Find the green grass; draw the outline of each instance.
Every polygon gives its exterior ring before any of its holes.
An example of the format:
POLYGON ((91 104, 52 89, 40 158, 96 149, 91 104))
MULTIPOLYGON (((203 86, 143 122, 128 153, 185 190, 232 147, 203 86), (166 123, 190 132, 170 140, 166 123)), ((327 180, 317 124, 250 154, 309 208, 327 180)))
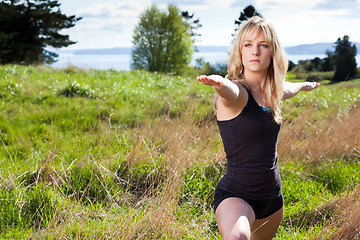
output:
POLYGON ((285 227, 288 225, 302 228, 308 225, 319 224, 324 224, 331 216, 331 211, 326 209, 320 210, 319 207, 331 200, 350 190, 360 183, 360 162, 357 160, 349 162, 345 160, 340 160, 332 163, 327 162, 318 164, 316 166, 312 165, 297 164, 292 162, 282 165, 282 182, 285 205, 284 222, 282 226, 285 227), (317 214, 315 210, 319 211, 317 214))
POLYGON ((305 107, 310 107, 314 109, 313 114, 316 119, 337 115, 343 115, 348 113, 351 108, 359 102, 360 98, 360 85, 357 80, 347 83, 329 84, 323 83, 320 88, 315 91, 307 92, 306 93, 302 92, 291 99, 285 101, 283 108, 283 117, 289 120, 299 116, 299 115, 305 107))
MULTIPOLYGON (((72 69, 56 70, 45 67, 8 65, 0 67, 0 179, 0 239, 26 239, 30 238, 49 239, 65 238, 70 239, 118 238, 133 239, 145 237, 149 239, 218 239, 219 235, 211 205, 215 186, 225 170, 225 166, 221 140, 214 121, 213 106, 214 93, 211 88, 198 84, 196 79, 138 71, 126 72, 72 69)), ((285 215, 276 239, 310 239, 320 233, 322 228, 330 222, 332 210, 329 205, 334 199, 338 199, 358 185, 360 180, 359 157, 327 156, 324 152, 325 160, 309 162, 298 159, 311 159, 311 156, 299 156, 295 159, 281 159, 282 187, 285 199, 285 215)), ((360 92, 359 79, 348 83, 324 84, 316 91, 300 94, 284 103, 283 108, 285 122, 283 127, 307 114, 307 118, 315 122, 348 115, 359 104, 360 92)), ((289 75, 290 80, 295 76, 289 75)))

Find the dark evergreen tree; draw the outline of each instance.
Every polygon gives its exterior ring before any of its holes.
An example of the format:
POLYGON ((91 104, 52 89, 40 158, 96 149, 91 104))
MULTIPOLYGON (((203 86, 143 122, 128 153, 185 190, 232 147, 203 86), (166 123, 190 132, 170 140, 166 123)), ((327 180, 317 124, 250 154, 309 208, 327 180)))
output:
POLYGON ((235 21, 235 25, 240 26, 242 22, 244 22, 251 18, 251 17, 256 16, 262 17, 262 15, 257 11, 256 10, 254 6, 250 5, 248 5, 248 6, 244 8, 242 12, 240 13, 240 17, 236 20, 235 21))
POLYGON ((289 60, 288 69, 288 71, 291 71, 295 66, 296 68, 296 64, 292 61, 289 60))
POLYGON ((69 39, 69 35, 65 35, 58 33, 63 29, 70 28, 74 26, 76 22, 82 19, 75 16, 67 16, 61 13, 60 4, 57 0, 28 0, 24 1, 18 0, 2 0, 0 3, 0 64, 14 63, 27 64, 50 63, 54 62, 57 54, 46 49, 49 46, 55 48, 65 47, 75 43, 69 39))
POLYGON ((240 12, 240 14, 239 18, 235 20, 235 26, 236 24, 235 33, 232 34, 233 37, 237 36, 236 35, 236 33, 238 29, 242 22, 244 22, 251 18, 251 17, 256 16, 262 17, 262 15, 257 11, 256 10, 254 6, 250 5, 248 5, 248 6, 244 8, 242 12, 240 12))
POLYGON ((322 63, 321 70, 322 71, 333 71, 335 66, 334 57, 334 53, 330 51, 327 51, 327 57, 324 58, 322 63))
POLYGON ((202 27, 202 23, 201 25, 200 22, 199 18, 193 21, 194 13, 190 15, 188 11, 184 11, 182 12, 181 13, 185 23, 189 28, 189 31, 194 44, 194 49, 197 53, 198 50, 196 46, 195 47, 196 38, 201 36, 202 35, 196 32, 197 29, 202 27))
POLYGON ((336 62, 335 72, 334 76, 333 81, 337 82, 342 81, 347 81, 353 78, 356 74, 357 69, 356 68, 356 59, 355 57, 357 52, 356 45, 352 45, 350 41, 349 40, 349 36, 345 35, 343 39, 339 38, 338 39, 336 43, 335 41, 336 47, 334 54, 335 64, 336 62))

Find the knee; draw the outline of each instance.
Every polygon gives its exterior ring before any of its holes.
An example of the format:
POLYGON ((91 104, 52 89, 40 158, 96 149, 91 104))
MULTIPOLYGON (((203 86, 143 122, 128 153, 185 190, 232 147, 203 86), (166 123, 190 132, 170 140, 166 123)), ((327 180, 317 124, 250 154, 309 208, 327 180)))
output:
POLYGON ((236 239, 239 240, 250 240, 250 236, 246 235, 248 234, 240 233, 237 237, 236 239))
POLYGON ((250 240, 250 234, 242 233, 231 233, 228 235, 223 237, 223 240, 250 240))

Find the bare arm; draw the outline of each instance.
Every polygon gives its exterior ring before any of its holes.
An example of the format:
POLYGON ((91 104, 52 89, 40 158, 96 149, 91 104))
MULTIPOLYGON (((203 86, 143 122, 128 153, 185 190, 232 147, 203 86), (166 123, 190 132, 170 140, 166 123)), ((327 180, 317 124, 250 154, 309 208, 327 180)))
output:
POLYGON ((214 75, 206 76, 203 75, 196 78, 201 83, 205 85, 212 86, 219 96, 226 100, 230 102, 233 102, 237 100, 239 96, 240 92, 238 85, 237 85, 229 80, 218 75, 214 75))
POLYGON ((301 82, 295 83, 289 82, 285 82, 284 85, 284 91, 283 100, 291 98, 298 94, 301 91, 311 91, 315 89, 320 86, 320 84, 316 82, 301 82))

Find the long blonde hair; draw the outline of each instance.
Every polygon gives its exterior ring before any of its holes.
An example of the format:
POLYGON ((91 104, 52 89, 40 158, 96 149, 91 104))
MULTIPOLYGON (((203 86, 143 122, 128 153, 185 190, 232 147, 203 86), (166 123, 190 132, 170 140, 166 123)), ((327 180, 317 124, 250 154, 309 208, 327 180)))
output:
POLYGON ((285 52, 281 46, 278 38, 273 26, 262 18, 257 16, 254 16, 240 26, 237 32, 237 35, 234 41, 233 46, 228 59, 228 79, 239 82, 246 88, 250 89, 244 78, 244 67, 242 61, 242 55, 241 51, 243 46, 244 39, 254 28, 264 33, 265 38, 269 45, 271 50, 271 60, 268 71, 268 75, 265 84, 265 93, 267 100, 267 102, 271 104, 271 109, 274 119, 277 123, 281 123, 281 112, 280 107, 284 89, 284 83, 288 66, 288 61, 285 52))

